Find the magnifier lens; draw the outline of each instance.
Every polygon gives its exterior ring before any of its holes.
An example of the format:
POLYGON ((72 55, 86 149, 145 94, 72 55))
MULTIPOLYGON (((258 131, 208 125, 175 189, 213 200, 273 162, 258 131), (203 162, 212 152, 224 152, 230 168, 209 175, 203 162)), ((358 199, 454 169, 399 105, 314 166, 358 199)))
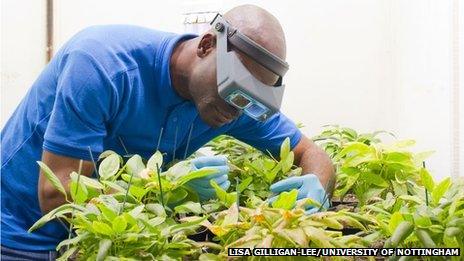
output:
POLYGON ((226 98, 228 102, 237 108, 244 111, 247 115, 257 120, 266 120, 268 115, 269 109, 265 106, 256 100, 239 90, 236 90, 226 98))
POLYGON ((261 118, 263 114, 265 114, 268 110, 268 109, 258 104, 254 103, 253 104, 246 108, 245 111, 246 113, 254 118, 261 118))
POLYGON ((239 93, 236 94, 230 98, 230 102, 231 102, 237 107, 241 109, 243 109, 251 103, 251 102, 248 98, 244 96, 239 93))

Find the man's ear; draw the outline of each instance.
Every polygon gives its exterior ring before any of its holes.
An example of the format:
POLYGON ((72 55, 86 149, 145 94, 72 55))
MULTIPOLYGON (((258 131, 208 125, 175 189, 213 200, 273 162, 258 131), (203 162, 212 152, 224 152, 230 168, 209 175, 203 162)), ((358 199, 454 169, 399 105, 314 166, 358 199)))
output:
POLYGON ((202 37, 198 45, 197 50, 197 56, 201 58, 205 57, 215 49, 216 45, 216 35, 215 35, 211 33, 205 33, 202 37))

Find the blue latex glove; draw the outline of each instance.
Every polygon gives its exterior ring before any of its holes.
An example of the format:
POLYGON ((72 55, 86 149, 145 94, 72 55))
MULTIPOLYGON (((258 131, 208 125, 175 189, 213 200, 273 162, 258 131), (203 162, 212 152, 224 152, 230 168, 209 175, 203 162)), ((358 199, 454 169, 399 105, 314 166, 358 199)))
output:
MULTIPOLYGON (((298 192, 297 200, 303 200, 307 198, 310 198, 322 204, 323 209, 327 209, 330 205, 330 199, 327 198, 325 190, 322 186, 317 176, 313 174, 309 174, 301 176, 290 177, 275 183, 271 185, 270 189, 273 193, 278 194, 285 191, 290 191, 297 188, 298 192)), ((312 206, 308 206, 305 212, 306 214, 310 214, 318 212, 319 208, 312 206)), ((278 195, 277 195, 269 199, 270 204, 271 203, 276 200, 278 195)))
POLYGON ((188 182, 187 185, 192 189, 197 192, 199 196, 201 201, 208 200, 216 197, 216 193, 214 189, 210 184, 210 180, 214 180, 220 187, 226 190, 230 187, 230 182, 228 179, 229 168, 227 164, 227 158, 222 155, 216 156, 207 156, 195 158, 191 162, 193 170, 208 169, 214 169, 218 172, 204 177, 195 179, 188 182))

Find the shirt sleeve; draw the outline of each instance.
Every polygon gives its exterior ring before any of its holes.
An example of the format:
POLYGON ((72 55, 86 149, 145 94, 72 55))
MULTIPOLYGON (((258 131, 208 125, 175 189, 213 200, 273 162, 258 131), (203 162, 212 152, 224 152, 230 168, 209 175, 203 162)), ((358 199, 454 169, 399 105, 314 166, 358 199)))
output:
POLYGON ((257 121, 244 114, 239 118, 234 126, 229 130, 227 134, 232 136, 264 152, 269 152, 274 156, 278 156, 280 151, 280 146, 287 137, 290 139, 290 145, 292 150, 297 145, 301 138, 302 134, 294 122, 293 122, 283 114, 279 112, 275 114, 267 120, 263 122, 257 121))
POLYGON ((57 80, 57 86, 54 104, 44 136, 43 148, 48 151, 65 156, 87 160, 91 159, 90 150, 94 158, 103 151, 104 147, 103 142, 104 138, 107 134, 107 122, 112 118, 112 112, 117 107, 114 101, 117 94, 110 77, 97 61, 93 57, 86 53, 81 51, 74 51, 62 59, 61 63, 57 69, 59 73, 57 80))

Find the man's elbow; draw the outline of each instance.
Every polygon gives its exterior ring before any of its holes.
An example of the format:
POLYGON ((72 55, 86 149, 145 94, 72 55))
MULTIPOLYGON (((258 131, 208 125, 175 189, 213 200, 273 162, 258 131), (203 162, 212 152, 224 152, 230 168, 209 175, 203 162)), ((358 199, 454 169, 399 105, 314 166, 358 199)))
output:
POLYGON ((40 207, 42 214, 45 214, 49 212, 58 206, 65 203, 65 200, 63 194, 53 187, 49 182, 45 182, 45 184, 43 184, 39 185, 38 190, 39 207, 40 207))

